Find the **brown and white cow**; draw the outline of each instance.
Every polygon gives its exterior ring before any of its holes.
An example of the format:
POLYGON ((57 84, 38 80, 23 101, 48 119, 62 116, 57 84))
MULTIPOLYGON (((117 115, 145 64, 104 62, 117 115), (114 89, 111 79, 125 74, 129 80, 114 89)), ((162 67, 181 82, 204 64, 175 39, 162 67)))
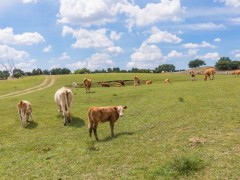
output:
POLYGON ((105 107, 93 107, 89 108, 88 113, 88 122, 89 136, 92 137, 92 130, 94 133, 95 139, 98 141, 97 131, 98 123, 103 122, 101 123, 108 121, 110 122, 111 134, 112 138, 114 135, 114 124, 117 120, 118 118, 123 116, 123 111, 128 107, 126 106, 107 106, 105 107))
POLYGON ((238 78, 240 74, 240 70, 235 70, 232 74, 236 76, 234 77, 238 76, 238 78))
POLYGON ((83 83, 86 90, 86 94, 87 92, 90 93, 91 83, 92 85, 91 80, 91 79, 84 78, 83 83))
POLYGON ((71 113, 70 111, 73 99, 73 94, 71 90, 65 87, 61 87, 63 88, 58 89, 55 94, 54 97, 55 102, 58 106, 59 108, 59 112, 62 113, 62 117, 64 118, 64 125, 65 125, 72 120, 71 113))
POLYGON ((22 127, 26 127, 27 124, 25 123, 29 122, 29 116, 33 122, 32 114, 31 116, 32 110, 32 108, 31 103, 25 100, 23 100, 21 101, 17 104, 18 112, 20 119, 20 120, 22 127))
POLYGON ((152 84, 152 80, 146 80, 146 85, 151 84, 152 84))
POLYGON ((211 81, 212 80, 214 79, 214 76, 216 72, 214 68, 208 68, 207 70, 206 68, 204 79, 206 81, 208 77, 211 81))
POLYGON ((164 83, 169 84, 170 82, 170 80, 168 78, 164 80, 164 83))
POLYGON ((140 80, 138 76, 135 76, 134 79, 134 86, 140 86, 140 80))

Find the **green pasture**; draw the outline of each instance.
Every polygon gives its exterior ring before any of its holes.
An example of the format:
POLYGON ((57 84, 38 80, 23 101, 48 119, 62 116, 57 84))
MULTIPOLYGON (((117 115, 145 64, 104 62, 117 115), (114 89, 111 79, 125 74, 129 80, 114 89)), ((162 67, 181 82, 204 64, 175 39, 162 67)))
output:
POLYGON ((233 179, 240 179, 240 78, 229 75, 216 75, 215 80, 203 82, 203 75, 196 75, 196 81, 191 81, 190 74, 177 74, 173 73, 159 74, 143 74, 117 73, 115 74, 98 74, 53 76, 48 78, 56 78, 53 86, 39 91, 19 96, 1 98, 3 95, 37 86, 43 82, 46 76, 28 77, 4 81, 0 81, 0 114, 1 119, 0 132, 0 179, 105 179, 233 179), (123 117, 118 119, 115 125, 115 137, 111 139, 109 123, 99 124, 98 130, 99 142, 89 138, 87 124, 87 111, 90 106, 110 106, 112 105, 128 105, 123 117), (87 94, 82 86, 73 90, 74 100, 72 108, 73 122, 65 127, 54 102, 53 96, 57 89, 63 86, 70 87, 73 81, 81 84, 84 77, 92 79, 93 83, 91 93, 87 94), (27 100, 32 102, 34 123, 30 123, 26 128, 22 128, 18 117, 16 105, 21 100, 27 100), (120 80, 132 80, 136 74, 141 80, 141 86, 134 87, 132 81, 128 81, 125 87, 114 87, 114 82, 110 88, 102 88, 97 82, 120 80), (197 142, 192 144, 189 140, 191 138, 203 138, 205 143, 197 142), (183 174, 176 165, 192 171, 183 174), (169 78, 172 84, 163 84, 164 78, 169 78), (151 79, 153 84, 145 85, 144 80, 151 79))

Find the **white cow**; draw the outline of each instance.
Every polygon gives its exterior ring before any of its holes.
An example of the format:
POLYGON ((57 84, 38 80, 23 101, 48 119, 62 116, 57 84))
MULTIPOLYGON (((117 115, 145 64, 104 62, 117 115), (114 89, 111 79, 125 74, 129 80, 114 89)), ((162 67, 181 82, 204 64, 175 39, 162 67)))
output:
POLYGON ((57 91, 55 94, 54 99, 56 103, 59 107, 59 112, 63 114, 62 115, 64 119, 64 125, 66 125, 69 121, 70 123, 72 119, 71 115, 70 110, 72 104, 73 98, 73 94, 71 90, 72 89, 65 88, 67 87, 63 87, 58 90, 57 91))
POLYGON ((23 100, 21 101, 17 104, 18 112, 20 119, 20 120, 22 127, 26 127, 26 123, 29 122, 29 116, 33 122, 33 120, 31 114, 32 112, 32 108, 31 103, 25 100, 23 100))

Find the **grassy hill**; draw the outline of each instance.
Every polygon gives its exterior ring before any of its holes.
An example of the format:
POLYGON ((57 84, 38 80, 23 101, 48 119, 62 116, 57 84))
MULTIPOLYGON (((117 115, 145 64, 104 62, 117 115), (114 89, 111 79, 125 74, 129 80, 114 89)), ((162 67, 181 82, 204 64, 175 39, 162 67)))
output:
MULTIPOLYGON (((196 75, 196 81, 191 81, 190 74, 177 74, 173 73, 157 74, 97 74, 54 76, 55 84, 49 88, 17 97, 10 97, 0 100, 1 104, 0 149, 0 177, 4 179, 135 179, 176 179, 180 178, 191 179, 239 179, 240 159, 239 155, 240 151, 239 137, 240 133, 239 88, 239 78, 229 75, 217 75, 214 81, 203 81, 202 75, 196 75), (87 111, 90 106, 108 106, 110 105, 124 105, 128 106, 123 117, 118 120, 115 125, 115 137, 111 139, 109 123, 99 124, 98 130, 99 142, 89 139, 87 125, 87 111), (82 83, 84 77, 90 78, 94 83, 90 94, 86 94, 84 87, 73 89, 74 99, 72 111, 73 117, 73 122, 67 126, 63 126, 63 121, 57 110, 53 97, 56 90, 63 86, 70 86, 72 82, 82 83), (29 100, 33 106, 33 117, 36 123, 31 123, 25 129, 21 127, 17 112, 16 103, 23 99, 29 100), (127 83, 126 87, 117 87, 103 88, 96 82, 117 80, 131 80, 136 75, 142 80, 141 86, 135 87, 131 81, 127 83), (143 84, 146 79, 152 79, 154 84, 148 85, 143 84), (172 83, 167 85, 163 83, 164 78, 169 78, 172 83)), ((6 81, 0 81, 1 95, 40 84, 44 79, 43 75, 16 80, 6 81)))

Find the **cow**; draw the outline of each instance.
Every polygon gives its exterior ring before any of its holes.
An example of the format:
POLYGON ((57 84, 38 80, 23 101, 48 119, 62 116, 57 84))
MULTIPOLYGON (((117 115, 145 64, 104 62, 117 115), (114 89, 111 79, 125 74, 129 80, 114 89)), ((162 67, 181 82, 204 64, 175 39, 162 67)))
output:
POLYGON ((238 78, 240 74, 240 70, 235 70, 232 74, 236 76, 234 77, 238 76, 238 78))
POLYGON ((214 79, 214 76, 216 72, 214 68, 208 68, 207 70, 206 68, 204 79, 206 81, 208 77, 211 81, 212 80, 214 79))
POLYGON ((140 80, 138 76, 135 76, 134 79, 134 86, 140 86, 140 80))
POLYGON ((55 94, 54 97, 55 102, 58 106, 59 108, 59 112, 63 114, 62 115, 64 124, 65 127, 67 124, 67 123, 72 121, 71 113, 70 111, 72 104, 73 98, 73 94, 71 90, 65 87, 61 87, 63 88, 58 89, 55 94))
POLYGON ((191 75, 192 81, 195 80, 195 72, 192 70, 190 70, 189 73, 191 75))
POLYGON ((72 85, 73 88, 75 88, 79 85, 75 82, 73 82, 72 85))
POLYGON ((26 123, 29 122, 29 118, 31 118, 31 121, 33 121, 32 114, 31 116, 32 110, 32 106, 30 102, 25 100, 21 100, 17 105, 19 117, 20 117, 20 120, 22 127, 26 128, 24 127, 26 127, 26 123))
POLYGON ((117 120, 118 118, 123 116, 123 112, 127 107, 128 106, 123 106, 119 105, 121 106, 113 106, 97 107, 93 107, 89 108, 88 113, 88 122, 89 136, 92 137, 92 132, 93 130, 96 141, 98 141, 97 131, 98 123, 103 122, 101 123, 108 121, 110 122, 111 134, 112 137, 114 137, 114 124, 117 120))
POLYGON ((125 86, 125 85, 124 81, 120 80, 121 81, 116 81, 122 85, 120 86, 125 86))
POLYGON ((86 93, 90 93, 91 83, 91 79, 84 78, 83 83, 86 90, 86 93))
POLYGON ((170 80, 168 78, 164 80, 164 83, 168 84, 169 82, 170 84, 170 80))
POLYGON ((146 80, 146 85, 151 84, 152 84, 152 80, 146 80))
POLYGON ((108 83, 101 83, 101 86, 104 87, 110 87, 110 84, 108 83))

